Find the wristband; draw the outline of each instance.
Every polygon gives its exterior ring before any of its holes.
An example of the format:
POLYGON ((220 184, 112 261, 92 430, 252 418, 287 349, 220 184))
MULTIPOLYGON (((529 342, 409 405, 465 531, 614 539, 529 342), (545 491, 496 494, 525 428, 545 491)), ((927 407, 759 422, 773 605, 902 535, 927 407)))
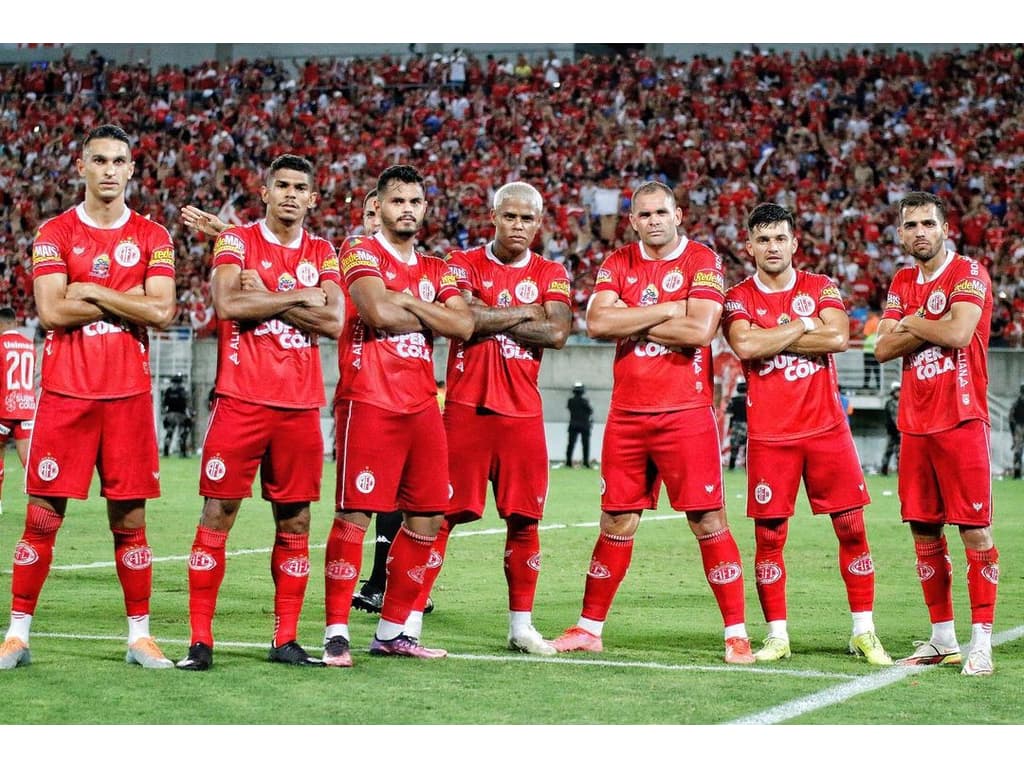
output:
POLYGON ((815 328, 815 324, 810 318, 806 317, 799 317, 807 331, 813 331, 815 328))

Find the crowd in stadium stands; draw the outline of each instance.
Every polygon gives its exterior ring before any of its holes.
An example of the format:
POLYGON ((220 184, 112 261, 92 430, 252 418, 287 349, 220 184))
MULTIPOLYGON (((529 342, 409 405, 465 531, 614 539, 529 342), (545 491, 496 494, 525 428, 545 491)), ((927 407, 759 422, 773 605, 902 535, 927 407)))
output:
POLYGON ((92 52, 87 58, 0 69, 0 245, 3 253, 0 304, 11 303, 26 322, 33 323, 28 246, 38 225, 82 197, 71 168, 85 130, 104 122, 116 122, 138 139, 129 205, 168 226, 178 246, 180 322, 209 333, 209 241, 184 229, 177 211, 190 203, 238 223, 260 216, 260 176, 271 158, 286 150, 308 155, 318 163, 321 200, 308 225, 335 242, 359 229, 362 197, 387 165, 410 162, 426 176, 430 208, 421 247, 440 254, 479 243, 489 232, 489 196, 504 182, 521 179, 543 190, 546 205, 542 252, 569 267, 577 298, 576 330, 583 330, 583 308, 603 255, 632 237, 626 216, 631 189, 644 179, 657 178, 675 187, 686 234, 721 253, 733 282, 750 273, 743 222, 751 205, 766 199, 795 208, 801 227, 797 266, 834 275, 849 303, 854 338, 876 322, 893 269, 902 262, 893 230, 893 203, 911 188, 929 191, 949 199, 951 246, 989 267, 999 302, 993 315, 992 346, 1021 346, 1024 319, 1024 45, 994 45, 923 55, 896 47, 815 55, 750 47, 727 59, 626 57, 478 56, 461 53, 370 58, 209 62, 190 67, 113 63, 92 52))

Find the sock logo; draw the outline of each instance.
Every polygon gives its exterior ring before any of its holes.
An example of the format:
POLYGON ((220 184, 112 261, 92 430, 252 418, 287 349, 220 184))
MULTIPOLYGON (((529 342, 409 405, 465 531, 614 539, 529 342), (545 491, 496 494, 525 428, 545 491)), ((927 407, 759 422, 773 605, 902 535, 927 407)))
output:
POLYGON ((425 568, 436 569, 441 567, 443 563, 443 559, 440 553, 432 548, 429 555, 425 568))
POLYGON ((870 553, 865 553, 852 561, 847 568, 848 572, 857 576, 866 576, 874 573, 873 561, 871 557, 870 553))
POLYGON ((608 567, 596 559, 592 559, 587 573, 588 577, 599 579, 607 579, 611 577, 611 572, 608 567))
POLYGON ((993 584, 997 585, 999 581, 999 567, 997 563, 988 563, 980 569, 980 573, 983 578, 993 584))
POLYGON ((735 562, 731 563, 722 563, 714 567, 708 571, 707 578, 710 583, 716 585, 724 585, 735 582, 742 577, 742 568, 740 564, 735 562))
POLYGON ((200 549, 194 549, 189 556, 188 564, 189 570, 200 571, 211 571, 217 566, 217 559, 210 553, 200 549))
POLYGON ((426 566, 419 566, 409 570, 406 572, 409 578, 414 582, 421 585, 423 584, 426 566))
POLYGON ((280 564, 279 568, 282 573, 289 576, 299 578, 303 578, 308 576, 310 571, 309 557, 301 556, 289 558, 280 564))
POLYGON ((935 576, 936 571, 931 565, 918 561, 916 567, 918 577, 921 582, 925 582, 935 576))
POLYGON ((329 561, 325 566, 325 576, 327 579, 343 581, 344 580, 355 580, 358 576, 358 570, 352 564, 342 560, 329 561))
POLYGON ((537 552, 532 555, 527 559, 526 563, 528 567, 535 571, 540 572, 541 568, 541 553, 537 552))
POLYGON ((18 566, 26 566, 34 564, 39 560, 39 556, 36 550, 29 544, 22 539, 16 546, 14 554, 14 564, 18 566))
POLYGON ((128 549, 121 555, 121 562, 127 569, 138 571, 144 570, 150 567, 152 562, 152 556, 151 549, 147 546, 136 546, 128 549))
POLYGON ((755 576, 757 584, 762 585, 768 585, 776 583, 782 578, 783 574, 782 567, 777 563, 773 561, 763 561, 755 564, 755 576))

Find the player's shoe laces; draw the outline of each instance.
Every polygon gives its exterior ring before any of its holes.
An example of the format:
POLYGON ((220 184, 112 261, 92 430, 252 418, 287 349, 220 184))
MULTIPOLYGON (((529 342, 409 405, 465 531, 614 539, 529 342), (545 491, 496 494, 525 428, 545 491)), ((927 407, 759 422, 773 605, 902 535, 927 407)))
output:
POLYGON ((374 614, 379 614, 382 608, 383 602, 383 591, 370 587, 369 582, 364 582, 362 587, 353 594, 351 602, 352 608, 374 614))
POLYGON ((551 643, 547 642, 533 626, 530 625, 508 635, 508 649, 530 654, 549 656, 557 654, 557 650, 551 643))
POLYGON ((325 665, 337 667, 352 667, 353 663, 350 651, 350 644, 349 639, 341 635, 329 637, 325 643, 324 650, 322 659, 325 665))
POLYGON ((125 659, 127 664, 136 664, 148 669, 164 669, 173 667, 174 663, 165 656, 152 637, 144 637, 129 645, 125 659))
POLYGON ((176 668, 187 671, 208 671, 212 665, 212 647, 202 642, 198 642, 191 645, 186 657, 177 662, 176 668))
POLYGON ((761 649, 753 653, 756 662, 772 662, 790 658, 792 654, 789 639, 775 636, 769 636, 765 640, 761 649))
POLYGON ((325 666, 325 662, 310 655, 294 640, 279 646, 272 646, 268 655, 268 661, 296 666, 321 667, 325 666))
POLYGON ((994 670, 991 648, 984 648, 970 649, 968 657, 961 671, 961 675, 974 676, 987 676, 992 674, 994 670))
POLYGON ((5 640, 0 646, 0 669, 12 669, 18 666, 28 666, 31 662, 31 656, 28 645, 23 641, 16 637, 12 637, 5 640))
POLYGON ((854 655, 863 655, 870 664, 880 666, 893 666, 893 661, 882 645, 877 636, 872 630, 851 637, 849 644, 849 652, 854 655))
POLYGON ((603 643, 601 637, 590 632, 577 625, 573 625, 551 643, 557 652, 585 651, 595 653, 603 652, 603 643))
POLYGON ((724 659, 726 663, 735 664, 751 664, 755 663, 756 659, 751 649, 749 638, 745 637, 733 637, 725 639, 725 650, 724 659))
POLYGON ((447 651, 443 649, 435 649, 423 647, 416 639, 400 633, 397 637, 389 640, 381 640, 375 636, 369 648, 370 655, 381 656, 401 656, 425 659, 437 659, 447 657, 447 651))
POLYGON ((915 651, 909 656, 898 660, 896 664, 909 666, 918 665, 959 665, 962 661, 962 655, 958 645, 946 646, 927 641, 914 641, 915 651))

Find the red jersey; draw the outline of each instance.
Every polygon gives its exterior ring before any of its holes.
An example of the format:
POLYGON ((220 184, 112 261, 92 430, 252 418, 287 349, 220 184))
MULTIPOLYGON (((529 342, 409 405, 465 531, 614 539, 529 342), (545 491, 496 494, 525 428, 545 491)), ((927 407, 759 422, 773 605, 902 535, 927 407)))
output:
MULTIPOLYGON (((364 402, 386 410, 402 413, 416 412, 437 403, 433 361, 433 333, 428 330, 406 333, 391 334, 372 328, 362 321, 353 302, 347 296, 345 325, 339 343, 339 359, 340 375, 334 401, 349 400, 364 402)), ((346 291, 358 279, 369 276, 381 279, 388 290, 408 293, 428 302, 443 303, 460 294, 455 274, 443 260, 416 252, 407 264, 379 232, 372 238, 348 237, 342 247, 339 258, 346 291)))
MULTIPOLYGON (((448 358, 446 400, 471 406, 481 406, 506 416, 539 416, 543 411, 538 379, 543 347, 523 346, 503 333, 464 343, 459 339, 452 340, 448 358)), ((570 283, 565 267, 529 251, 514 264, 504 265, 493 254, 492 243, 466 252, 456 251, 449 255, 448 262, 458 277, 460 290, 471 292, 475 298, 491 307, 511 307, 555 301, 570 305, 570 283)))
MULTIPOLYGON (((797 439, 822 433, 845 421, 846 415, 839 398, 837 370, 833 355, 809 356, 782 352, 770 358, 743 361, 742 365, 748 385, 747 402, 748 435, 754 439, 771 441, 797 439)), ((827 276, 795 269, 792 283, 783 289, 773 290, 764 285, 755 275, 747 278, 726 292, 723 320, 725 330, 735 320, 745 320, 755 327, 770 328, 808 317, 818 317, 823 309, 846 310, 837 285, 827 276)))
MULTIPOLYGON (((49 220, 41 226, 33 245, 32 261, 34 278, 56 273, 66 275, 67 282, 93 282, 121 292, 143 288, 147 279, 156 276, 174 277, 174 247, 165 228, 130 210, 111 227, 102 228, 89 218, 82 203, 49 220)), ((148 332, 145 326, 115 317, 109 317, 81 326, 48 330, 43 352, 41 385, 43 389, 69 396, 90 399, 120 398, 151 391, 148 332)))
POLYGON ((0 351, 3 355, 3 383, 0 396, 0 420, 29 420, 34 417, 36 402, 34 385, 35 365, 35 344, 18 331, 11 329, 0 334, 0 351))
POLYGON ((883 318, 899 321, 904 316, 915 314, 929 320, 939 320, 955 302, 968 302, 981 307, 982 313, 969 345, 961 349, 952 349, 926 343, 913 352, 903 356, 902 388, 897 423, 901 432, 920 435, 945 431, 967 420, 976 419, 989 423, 987 396, 988 386, 987 356, 993 301, 991 282, 988 272, 977 261, 948 251, 947 261, 932 279, 926 282, 917 264, 897 270, 890 286, 883 318))
MULTIPOLYGON (((695 348, 669 348, 651 341, 640 342, 627 338, 617 340, 613 371, 612 409, 639 412, 661 412, 711 406, 713 395, 713 364, 710 346, 695 348)), ((646 255, 640 243, 631 243, 611 253, 603 263, 597 275, 594 291, 614 291, 628 307, 643 306, 692 298, 723 302, 724 286, 721 258, 708 247, 684 237, 676 251, 657 261, 646 255)))
MULTIPOLYGON (((249 402, 290 409, 306 409, 325 405, 325 399, 318 336, 295 327, 278 317, 258 321, 219 320, 216 392, 249 402)), ((340 283, 337 255, 333 246, 327 241, 303 230, 294 242, 283 246, 262 219, 248 225, 230 228, 219 235, 214 245, 213 268, 231 263, 244 270, 257 270, 268 291, 280 292, 318 286, 328 282, 340 283)))

